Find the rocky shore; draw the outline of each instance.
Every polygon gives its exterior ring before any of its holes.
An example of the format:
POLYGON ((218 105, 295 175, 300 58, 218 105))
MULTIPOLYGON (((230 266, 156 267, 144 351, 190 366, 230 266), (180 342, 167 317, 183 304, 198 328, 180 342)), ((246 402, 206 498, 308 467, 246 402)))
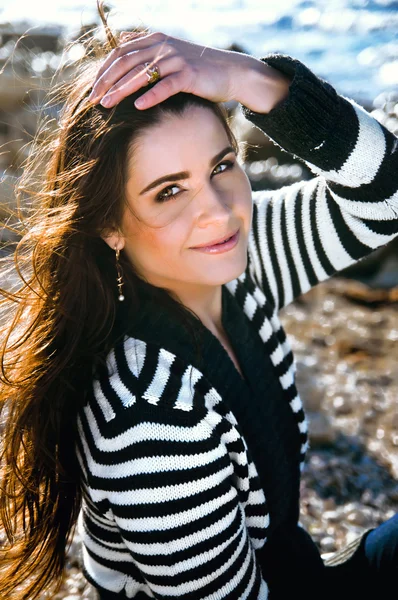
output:
POLYGON ((355 294, 355 285, 348 280, 332 278, 314 289, 284 310, 282 320, 290 338, 297 363, 297 384, 308 415, 311 445, 302 484, 302 522, 324 553, 340 550, 366 529, 376 526, 398 511, 398 300, 374 303, 371 296, 355 294))

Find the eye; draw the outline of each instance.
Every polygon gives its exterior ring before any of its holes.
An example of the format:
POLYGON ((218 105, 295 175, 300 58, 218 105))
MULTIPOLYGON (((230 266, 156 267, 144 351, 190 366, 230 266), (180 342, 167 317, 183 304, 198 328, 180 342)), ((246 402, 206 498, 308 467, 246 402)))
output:
MULTIPOLYGON (((155 200, 158 204, 159 203, 165 202, 176 197, 180 192, 173 194, 168 194, 169 190, 171 190, 175 188, 179 189, 179 185, 172 185, 174 186, 169 186, 165 188, 160 192, 156 195, 155 200)), ((221 166, 224 165, 227 167, 225 169, 215 174, 221 174, 233 168, 235 162, 233 161, 227 160, 220 163, 214 168, 213 172, 221 166)), ((181 192, 184 190, 180 190, 181 192)))
POLYGON ((171 194, 165 193, 175 188, 179 189, 179 186, 175 185, 174 185, 163 189, 163 190, 156 195, 155 199, 157 203, 161 203, 166 201, 170 198, 172 198, 178 195, 179 194, 171 194))
POLYGON ((222 173, 230 169, 234 166, 234 162, 229 160, 227 160, 220 163, 216 166, 214 170, 215 170, 222 165, 226 165, 226 168, 222 171, 220 172, 222 173))

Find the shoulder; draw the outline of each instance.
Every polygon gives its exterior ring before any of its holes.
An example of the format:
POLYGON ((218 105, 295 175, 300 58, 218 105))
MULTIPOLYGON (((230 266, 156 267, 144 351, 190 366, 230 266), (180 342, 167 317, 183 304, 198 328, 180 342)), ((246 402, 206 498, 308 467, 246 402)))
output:
POLYGON ((142 448, 143 458, 147 456, 148 449, 155 447, 157 452, 164 452, 166 447, 179 448, 179 454, 196 452, 195 448, 200 446, 202 452, 213 451, 215 447, 223 448, 238 437, 236 420, 221 396, 202 373, 166 349, 133 337, 125 337, 122 343, 115 346, 109 354, 106 369, 93 380, 92 389, 87 401, 78 413, 78 451, 82 467, 95 489, 104 483, 94 478, 116 478, 115 466, 135 459, 138 451, 142 448))
POLYGON ((101 415, 106 422, 125 418, 127 408, 131 419, 133 413, 137 416, 155 412, 179 419, 189 418, 190 414, 207 412, 209 404, 221 402, 221 397, 202 372, 182 357, 175 354, 161 345, 126 335, 123 340, 116 345, 107 356, 106 365, 92 382, 92 392, 89 402, 94 403, 100 410, 101 415))

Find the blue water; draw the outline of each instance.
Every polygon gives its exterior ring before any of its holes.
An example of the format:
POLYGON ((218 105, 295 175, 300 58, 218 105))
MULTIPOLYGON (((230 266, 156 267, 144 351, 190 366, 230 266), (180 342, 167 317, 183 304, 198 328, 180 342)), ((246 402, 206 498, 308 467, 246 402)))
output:
MULTIPOLYGON (((151 0, 115 0, 108 3, 113 9, 110 25, 126 28, 139 24, 200 43, 223 48, 234 42, 242 46, 244 51, 259 57, 271 51, 285 52, 305 62, 316 74, 325 78, 341 93, 365 103, 372 101, 380 92, 398 90, 398 2, 391 0, 273 0, 151 0)), ((25 0, 0 0, 0 22, 9 21, 20 27, 51 25, 61 26, 67 36, 84 24, 94 22, 96 13, 96 1, 66 0, 37 0, 33 2, 25 0), (21 15, 26 23, 21 23, 21 15)))

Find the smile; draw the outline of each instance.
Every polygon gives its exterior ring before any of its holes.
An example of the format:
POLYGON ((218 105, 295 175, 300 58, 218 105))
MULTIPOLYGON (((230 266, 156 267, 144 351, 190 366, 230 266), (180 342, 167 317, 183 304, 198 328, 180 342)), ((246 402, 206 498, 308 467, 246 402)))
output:
POLYGON ((237 245, 239 238, 240 232, 240 228, 235 234, 228 238, 223 242, 208 246, 190 248, 193 250, 210 254, 218 254, 230 251, 237 245))

